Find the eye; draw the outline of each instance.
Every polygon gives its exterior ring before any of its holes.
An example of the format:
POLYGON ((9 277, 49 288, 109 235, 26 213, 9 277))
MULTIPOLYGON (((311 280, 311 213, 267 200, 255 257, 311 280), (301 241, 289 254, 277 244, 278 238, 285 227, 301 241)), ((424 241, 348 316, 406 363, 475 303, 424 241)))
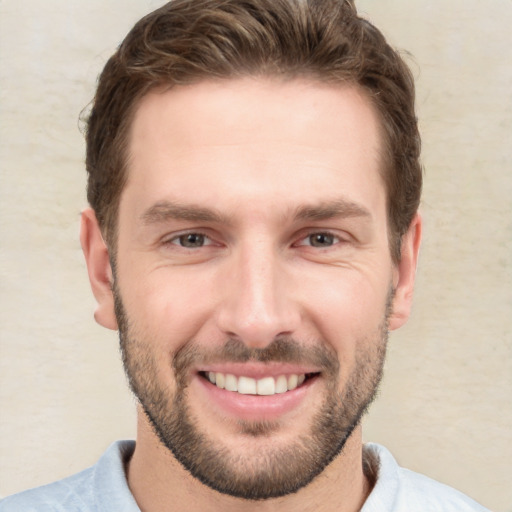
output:
POLYGON ((305 246, 309 246, 317 248, 328 248, 340 242, 340 238, 332 233, 326 232, 314 232, 316 233, 311 233, 301 240, 298 245, 305 246))
POLYGON ((205 235, 200 233, 193 233, 186 233, 173 238, 167 242, 186 248, 199 248, 211 244, 211 240, 205 235))
POLYGON ((322 248, 331 246, 339 241, 337 237, 332 234, 328 233, 315 233, 309 235, 306 239, 309 245, 313 247, 320 247, 322 248))

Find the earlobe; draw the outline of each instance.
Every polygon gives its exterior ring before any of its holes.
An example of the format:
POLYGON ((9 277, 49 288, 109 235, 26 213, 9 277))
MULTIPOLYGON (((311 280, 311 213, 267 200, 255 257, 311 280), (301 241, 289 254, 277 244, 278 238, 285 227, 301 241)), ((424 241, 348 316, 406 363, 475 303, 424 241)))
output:
POLYGON ((413 219, 406 234, 403 236, 401 248, 401 257, 400 261, 396 266, 396 275, 394 283, 394 296, 392 304, 392 311, 389 320, 389 330, 395 330, 405 324, 410 314, 412 302, 414 287, 422 230, 422 219, 418 212, 413 219))
POLYGON ((112 272, 110 261, 108 248, 104 240, 94 211, 90 208, 86 208, 81 215, 80 241, 85 258, 87 266, 89 278, 92 290, 98 304, 94 315, 96 322, 105 327, 113 330, 117 330, 117 323, 114 308, 114 299, 112 291, 112 272))

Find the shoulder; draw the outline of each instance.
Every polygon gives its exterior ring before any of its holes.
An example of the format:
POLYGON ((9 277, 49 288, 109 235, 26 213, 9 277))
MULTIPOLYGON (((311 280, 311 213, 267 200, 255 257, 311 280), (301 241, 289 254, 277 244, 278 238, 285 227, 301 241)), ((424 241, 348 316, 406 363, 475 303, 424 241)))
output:
POLYGON ((95 465, 79 473, 53 483, 32 489, 4 498, 0 503, 0 512, 87 512, 108 510, 139 511, 129 491, 124 472, 124 461, 133 454, 134 443, 129 441, 120 441, 112 444, 95 465))
POLYGON ((94 476, 94 467, 85 470, 75 475, 53 483, 32 489, 4 498, 0 503, 0 512, 12 512, 16 511, 23 512, 44 512, 85 511, 94 510, 92 491, 94 476))
POLYGON ((364 450, 365 460, 370 460, 373 465, 376 476, 376 482, 374 488, 361 512, 385 511, 394 512, 426 511, 431 512, 487 512, 489 511, 470 498, 459 491, 425 476, 400 467, 387 449, 377 444, 366 444, 364 450))
POLYGON ((405 504, 414 503, 422 503, 425 510, 453 512, 487 512, 485 508, 470 498, 459 491, 425 476, 400 467, 400 478, 403 496, 402 500, 405 504))

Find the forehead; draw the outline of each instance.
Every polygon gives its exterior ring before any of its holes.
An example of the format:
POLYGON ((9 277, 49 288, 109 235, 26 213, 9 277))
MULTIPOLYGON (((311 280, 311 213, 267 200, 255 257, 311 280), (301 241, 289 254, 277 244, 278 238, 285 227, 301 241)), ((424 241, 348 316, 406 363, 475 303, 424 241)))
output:
POLYGON ((167 135, 174 135, 176 144, 197 143, 201 137, 217 136, 218 142, 225 143, 225 136, 229 135, 229 142, 277 142, 281 136, 302 136, 314 145, 331 146, 341 144, 351 145, 353 137, 357 137, 361 125, 365 124, 369 142, 379 142, 380 124, 377 111, 365 90, 358 85, 346 84, 326 84, 315 80, 297 79, 280 80, 276 78, 248 78, 204 81, 191 85, 152 89, 138 102, 130 131, 131 150, 140 142, 146 143, 144 136, 148 123, 158 122, 167 125, 167 135), (228 133, 217 128, 237 128, 228 133), (285 132, 281 130, 283 124, 286 128, 285 132), (363 116, 364 122, 358 122, 363 116))
POLYGON ((377 112, 365 93, 355 86, 332 86, 304 80, 247 79, 207 82, 153 91, 143 97, 135 113, 130 132, 127 186, 122 197, 136 193, 139 203, 154 203, 159 200, 194 199, 196 203, 224 202, 226 207, 246 202, 274 204, 277 208, 303 201, 304 194, 319 195, 319 200, 332 199, 349 192, 351 201, 359 199, 372 188, 382 195, 384 186, 380 174, 382 146, 377 112))

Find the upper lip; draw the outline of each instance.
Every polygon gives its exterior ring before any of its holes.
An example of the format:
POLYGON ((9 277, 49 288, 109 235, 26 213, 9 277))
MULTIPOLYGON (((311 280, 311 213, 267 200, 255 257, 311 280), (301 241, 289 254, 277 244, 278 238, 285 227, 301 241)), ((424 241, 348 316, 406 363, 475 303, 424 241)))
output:
POLYGON ((267 377, 272 377, 276 378, 282 375, 320 373, 319 369, 313 366, 290 363, 271 362, 267 363, 254 362, 234 363, 224 362, 226 363, 215 363, 202 365, 197 368, 197 372, 212 372, 235 375, 236 377, 244 376, 256 379, 267 377))

